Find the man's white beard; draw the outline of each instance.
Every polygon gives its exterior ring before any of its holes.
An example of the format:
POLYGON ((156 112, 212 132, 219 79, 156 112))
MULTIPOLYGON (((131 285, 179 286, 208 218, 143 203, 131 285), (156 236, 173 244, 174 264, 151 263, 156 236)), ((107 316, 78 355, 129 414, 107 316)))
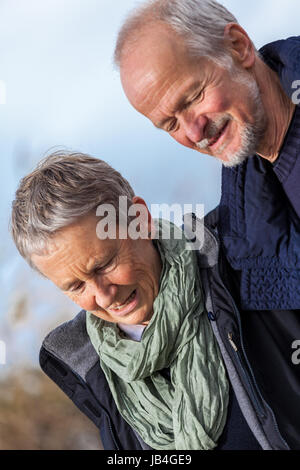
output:
MULTIPOLYGON (((234 153, 226 154, 226 150, 227 143, 224 144, 224 147, 219 149, 214 156, 220 160, 225 167, 234 167, 244 162, 249 157, 256 153, 259 143, 265 132, 266 128, 265 112, 261 98, 260 91, 255 79, 251 79, 240 73, 237 73, 234 77, 234 81, 245 84, 253 101, 254 117, 254 124, 246 124, 241 131, 241 147, 234 153), (221 157, 217 157, 219 153, 221 157), (223 159, 227 157, 227 161, 223 159)), ((210 123, 208 131, 208 138, 203 140, 197 144, 199 150, 207 148, 209 141, 223 126, 226 121, 234 120, 230 114, 226 114, 215 123, 210 123)))
POLYGON ((241 76, 234 79, 240 83, 240 79, 246 85, 250 92, 251 97, 253 101, 254 110, 254 124, 248 124, 241 130, 241 147, 234 153, 227 156, 228 160, 222 162, 225 167, 233 167, 241 164, 248 158, 252 156, 257 152, 259 143, 261 140, 266 130, 266 123, 265 112, 261 98, 259 87, 254 79, 249 79, 244 76, 241 76))

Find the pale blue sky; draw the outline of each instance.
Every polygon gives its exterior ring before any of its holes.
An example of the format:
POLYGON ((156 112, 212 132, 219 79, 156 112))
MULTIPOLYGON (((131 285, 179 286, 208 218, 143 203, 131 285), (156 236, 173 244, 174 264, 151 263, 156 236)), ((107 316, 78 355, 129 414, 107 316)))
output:
MULTIPOLYGON (((19 329, 21 339, 10 348, 9 356, 12 365, 19 356, 24 356, 38 331, 43 327, 45 317, 56 316, 60 309, 73 312, 77 309, 63 301, 61 294, 30 271, 17 254, 7 232, 7 226, 11 201, 19 179, 26 174, 50 147, 60 145, 92 154, 106 160, 128 179, 137 193, 149 203, 204 203, 206 212, 218 204, 220 193, 220 164, 209 157, 200 155, 178 145, 130 107, 124 96, 117 73, 112 67, 112 57, 117 31, 125 15, 138 2, 131 0, 0 0, 0 79, 7 84, 7 105, 0 105, 0 146, 2 165, 0 192, 0 228, 3 234, 0 240, 0 316, 5 320, 0 327, 0 340, 5 336, 17 337, 9 322, 8 313, 20 293, 29 292, 31 317, 26 326, 19 329)), ((231 9, 258 47, 271 41, 299 34, 299 0, 253 0, 249 2, 238 0, 224 0, 222 4, 231 9)))

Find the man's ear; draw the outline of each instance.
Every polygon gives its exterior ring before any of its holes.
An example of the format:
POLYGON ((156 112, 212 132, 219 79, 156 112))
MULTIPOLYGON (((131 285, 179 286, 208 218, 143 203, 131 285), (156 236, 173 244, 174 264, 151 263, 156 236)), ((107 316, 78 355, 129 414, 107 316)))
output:
POLYGON ((256 56, 255 51, 253 44, 245 30, 238 24, 234 23, 230 23, 226 25, 224 32, 224 39, 225 45, 232 57, 234 61, 240 64, 243 68, 248 69, 254 66, 256 56))
POLYGON ((132 204, 136 207, 136 211, 134 208, 135 213, 138 215, 140 220, 143 225, 143 229, 148 233, 148 238, 150 239, 154 239, 156 231, 153 219, 146 203, 143 198, 139 197, 140 196, 135 196, 132 200, 132 204), (139 210, 139 205, 140 207, 141 210, 139 210))

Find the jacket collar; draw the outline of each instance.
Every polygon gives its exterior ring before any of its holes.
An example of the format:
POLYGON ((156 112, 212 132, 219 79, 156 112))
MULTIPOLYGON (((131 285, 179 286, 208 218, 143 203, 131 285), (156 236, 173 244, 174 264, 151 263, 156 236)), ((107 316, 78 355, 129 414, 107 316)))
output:
POLYGON ((293 88, 293 84, 296 80, 300 80, 300 36, 298 37, 291 37, 285 40, 281 40, 270 43, 261 48, 259 52, 264 62, 276 72, 279 76, 284 89, 288 96, 292 98, 293 93, 295 92, 295 88, 293 88))

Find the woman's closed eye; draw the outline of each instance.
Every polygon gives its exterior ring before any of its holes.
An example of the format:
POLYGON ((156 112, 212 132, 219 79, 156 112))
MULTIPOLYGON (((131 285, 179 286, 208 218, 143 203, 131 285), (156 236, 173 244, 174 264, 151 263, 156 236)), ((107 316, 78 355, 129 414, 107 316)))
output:
MULTIPOLYGON (((112 258, 107 262, 103 265, 100 265, 96 267, 93 271, 93 275, 98 275, 107 273, 114 269, 116 266, 115 260, 115 256, 112 258)), ((72 293, 79 294, 83 293, 85 286, 86 282, 84 281, 79 281, 67 290, 69 291, 67 292, 72 293)))

